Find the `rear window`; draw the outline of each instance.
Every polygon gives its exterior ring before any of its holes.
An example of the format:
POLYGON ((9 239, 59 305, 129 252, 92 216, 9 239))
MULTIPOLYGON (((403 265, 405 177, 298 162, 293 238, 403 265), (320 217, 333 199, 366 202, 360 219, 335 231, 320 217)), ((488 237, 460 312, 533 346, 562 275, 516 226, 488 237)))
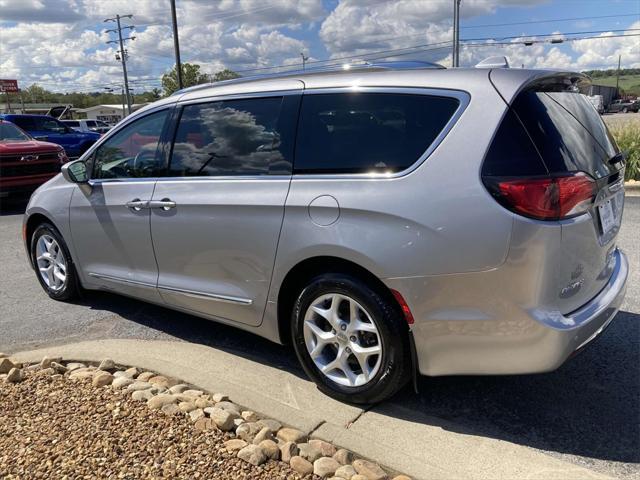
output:
POLYGON ((343 173, 396 172, 407 168, 416 162, 440 134, 460 105, 456 98, 422 95, 375 93, 358 93, 312 94, 303 96, 297 139, 294 172, 299 173, 343 173))
POLYGON ((616 171, 615 167, 609 164, 609 160, 617 154, 617 148, 600 116, 585 96, 579 93, 526 91, 518 95, 512 107, 519 117, 538 150, 547 169, 552 173, 560 173, 570 171, 584 171, 597 178, 602 178, 616 171))

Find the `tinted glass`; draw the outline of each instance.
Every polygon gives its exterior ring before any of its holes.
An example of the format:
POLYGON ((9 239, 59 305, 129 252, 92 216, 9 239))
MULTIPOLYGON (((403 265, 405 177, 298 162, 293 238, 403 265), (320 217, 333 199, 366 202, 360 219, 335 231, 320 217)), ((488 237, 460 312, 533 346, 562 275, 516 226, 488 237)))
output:
POLYGON ((258 175, 281 172, 281 170, 289 170, 288 148, 284 139, 281 125, 282 97, 231 100, 184 106, 179 122, 176 134, 169 167, 171 176, 207 176, 258 175))
POLYGON ((10 124, 11 123, 0 122, 0 141, 25 141, 30 139, 27 135, 14 125, 10 124))
POLYGON ((31 130, 35 130, 35 125, 33 121, 33 117, 22 116, 22 117, 18 116, 20 117, 11 117, 10 121, 21 128, 28 131, 31 130))
POLYGON ((65 121, 64 123, 69 126, 72 127, 79 127, 80 125, 78 121, 65 121))
POLYGON ((513 103, 513 108, 520 118, 539 151, 546 166, 551 173, 558 173, 570 171, 584 171, 599 179, 617 170, 608 161, 617 154, 617 150, 601 118, 585 96, 579 93, 526 91, 520 94, 513 103))
POLYGON ((508 109, 496 133, 483 163, 482 174, 490 176, 544 175, 548 172, 535 147, 519 119, 512 110, 508 109))
POLYGON ((374 93, 309 94, 304 96, 296 146, 295 173, 331 173, 390 172, 402 170, 414 164, 433 142, 451 118, 459 105, 458 100, 452 98, 421 95, 374 93))
POLYGON ((93 178, 130 178, 153 177, 161 175, 164 170, 164 162, 157 149, 168 114, 168 110, 163 110, 143 117, 126 126, 100 146, 95 152, 94 161, 94 171, 93 178))
POLYGON ((62 133, 66 131, 66 126, 61 122, 52 118, 42 117, 34 117, 33 119, 35 126, 35 130, 51 132, 58 133, 62 133))
POLYGON ((96 127, 96 122, 94 121, 89 120, 86 122, 87 126, 92 127, 96 127))

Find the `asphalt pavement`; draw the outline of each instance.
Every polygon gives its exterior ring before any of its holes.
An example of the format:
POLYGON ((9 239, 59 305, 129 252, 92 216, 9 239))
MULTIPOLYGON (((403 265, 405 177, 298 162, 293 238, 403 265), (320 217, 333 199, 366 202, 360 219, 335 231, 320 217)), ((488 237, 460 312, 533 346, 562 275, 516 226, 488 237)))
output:
MULTIPOLYGON (((409 386, 390 401, 376 408, 375 414, 429 423, 434 419, 480 436, 512 442, 612 476, 624 478, 640 478, 640 196, 627 196, 623 224, 618 243, 628 254, 631 265, 631 276, 625 303, 609 329, 594 344, 553 373, 525 376, 420 378, 418 395, 409 386)), ((21 217, 25 202, 3 201, 0 213, 0 351, 13 352, 80 341, 108 338, 181 341, 204 345, 302 377, 303 374, 292 351, 245 332, 130 299, 100 292, 90 292, 79 303, 67 304, 52 301, 42 291, 32 270, 28 267, 20 238, 21 217)))

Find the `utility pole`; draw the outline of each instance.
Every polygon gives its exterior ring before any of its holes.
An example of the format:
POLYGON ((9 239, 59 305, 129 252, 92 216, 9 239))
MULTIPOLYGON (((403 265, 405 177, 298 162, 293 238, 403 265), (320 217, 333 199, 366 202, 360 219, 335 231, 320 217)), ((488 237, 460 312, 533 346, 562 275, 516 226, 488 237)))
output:
POLYGON ((616 79, 616 95, 620 96, 619 93, 619 79, 620 75, 621 59, 621 55, 619 55, 617 72, 616 79))
POLYGON ((119 51, 116 55, 116 59, 121 60, 124 78, 124 89, 126 93, 126 97, 128 112, 128 114, 131 114, 131 101, 129 91, 127 71, 126 66, 126 62, 128 55, 127 51, 124 48, 124 42, 128 40, 135 40, 135 36, 123 38, 122 35, 122 30, 131 29, 135 28, 131 25, 122 27, 120 21, 123 17, 132 19, 133 15, 115 15, 117 17, 105 19, 104 22, 116 22, 117 28, 115 29, 107 30, 107 32, 114 32, 118 34, 118 40, 112 40, 107 42, 107 44, 115 43, 119 44, 119 51))
POLYGON ((304 52, 300 52, 301 58, 302 58, 302 62, 303 70, 305 70, 306 65, 306 61, 310 59, 309 58, 308 56, 305 56, 304 52))
POLYGON ((454 0, 454 8, 453 31, 453 42, 452 63, 453 67, 459 67, 459 30, 460 10, 460 6, 461 0, 454 0))
POLYGON ((182 89, 183 85, 181 65, 180 53, 178 33, 177 18, 176 11, 175 0, 171 0, 171 10, 173 31, 174 47, 175 53, 176 71, 177 77, 178 89, 182 89))

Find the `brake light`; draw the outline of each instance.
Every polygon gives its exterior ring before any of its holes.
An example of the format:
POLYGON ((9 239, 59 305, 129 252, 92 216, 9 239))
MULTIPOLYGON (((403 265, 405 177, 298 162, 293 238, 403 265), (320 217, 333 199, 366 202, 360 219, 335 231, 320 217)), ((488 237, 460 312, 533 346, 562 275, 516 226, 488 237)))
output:
POLYGON ((587 211, 592 204, 597 191, 596 184, 593 178, 582 172, 562 176, 521 178, 497 178, 493 177, 485 178, 485 182, 496 199, 505 207, 517 213, 533 218, 543 220, 557 220, 578 215, 587 211))

